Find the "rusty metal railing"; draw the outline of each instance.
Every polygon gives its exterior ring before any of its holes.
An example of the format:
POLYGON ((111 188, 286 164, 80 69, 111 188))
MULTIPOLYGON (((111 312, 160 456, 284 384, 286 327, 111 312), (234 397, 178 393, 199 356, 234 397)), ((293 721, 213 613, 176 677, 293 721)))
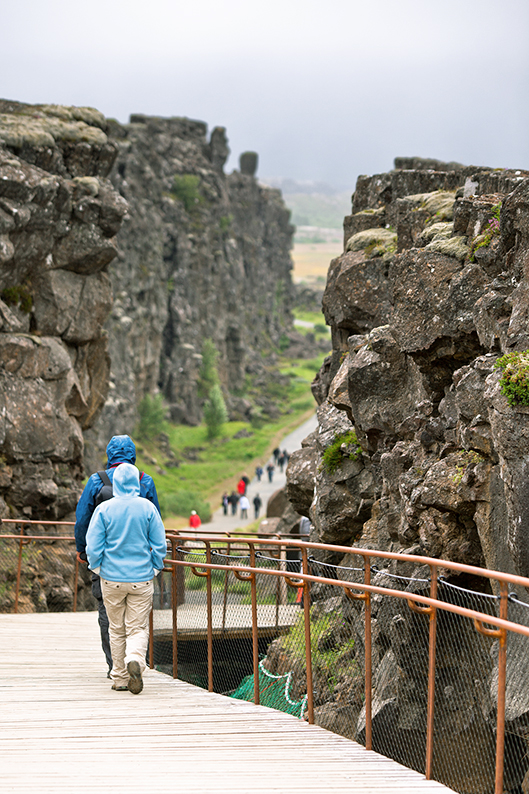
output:
MULTIPOLYGON (((204 684, 211 691, 215 689, 217 640, 237 635, 247 642, 251 660, 252 698, 258 704, 264 696, 259 680, 264 667, 271 678, 284 679, 284 666, 290 657, 295 702, 303 704, 299 712, 308 722, 321 724, 326 707, 349 709, 352 688, 346 691, 345 706, 339 690, 347 676, 363 684, 356 694, 355 735, 342 728, 338 731, 425 773, 426 779, 438 779, 456 790, 469 790, 457 778, 465 775, 464 759, 450 778, 441 759, 451 751, 439 746, 440 737, 451 732, 440 720, 441 705, 451 698, 456 728, 466 711, 457 708, 457 698, 463 701, 473 686, 478 693, 484 717, 472 733, 488 732, 495 746, 491 775, 484 760, 481 774, 492 782, 471 788, 477 791, 517 790, 520 775, 526 771, 529 710, 520 717, 512 713, 513 693, 529 705, 529 684, 525 684, 529 646, 529 578, 431 558, 273 537, 264 538, 190 533, 169 531, 169 555, 159 581, 158 599, 150 623, 149 663, 157 667, 156 646, 161 630, 158 621, 165 605, 169 619, 163 636, 171 639, 171 675, 179 677, 179 665, 195 666, 195 660, 185 662, 183 650, 190 635, 195 641, 201 632, 192 632, 185 623, 193 609, 192 593, 200 595, 204 618, 203 632, 207 661, 204 684), (408 716, 405 731, 380 710, 381 664, 376 655, 383 622, 398 633, 404 614, 411 628, 400 651, 394 688, 402 684, 414 688, 409 702, 416 706, 425 695, 425 721, 408 716), (333 641, 344 659, 349 654, 349 668, 322 664, 323 654, 333 658, 333 641), (330 700, 322 696, 324 675, 337 678, 330 700), (392 744, 392 734, 401 732, 410 746, 392 744), (249 624, 233 619, 244 608, 249 624), (463 650, 476 653, 477 660, 463 658, 463 650), (294 639, 304 646, 293 653, 294 639), (510 711, 506 730, 507 693, 510 711), (322 620, 327 611, 335 622, 322 620), (514 611, 518 620, 508 619, 514 611)), ((79 567, 71 534, 24 534, 52 527, 59 532, 73 523, 18 520, 2 520, 3 531, 15 525, 21 530, 0 535, 14 549, 10 575, 14 594, 13 611, 20 611, 20 589, 33 562, 23 561, 28 549, 43 545, 59 552, 73 582, 73 611, 78 610, 79 567)), ((462 748, 470 758, 472 749, 462 748)))
POLYGON ((314 650, 311 644, 311 589, 324 587, 339 588, 346 599, 363 604, 364 640, 365 747, 373 749, 372 689, 372 611, 373 598, 396 599, 407 604, 411 612, 428 619, 427 719, 425 729, 424 772, 427 779, 435 778, 436 686, 438 631, 438 616, 450 614, 469 619, 479 634, 497 643, 496 736, 494 792, 503 793, 505 749, 505 709, 508 636, 529 637, 529 626, 508 620, 509 586, 521 588, 523 593, 529 592, 529 579, 518 576, 430 558, 332 545, 278 539, 236 538, 239 549, 246 546, 246 552, 240 560, 229 559, 230 551, 220 562, 218 549, 226 545, 226 539, 221 535, 198 541, 193 535, 191 551, 185 532, 168 534, 172 551, 166 565, 173 578, 172 620, 173 640, 173 676, 178 677, 178 611, 176 573, 179 568, 187 568, 196 576, 206 579, 208 690, 213 690, 213 660, 212 577, 216 571, 232 571, 237 579, 248 583, 251 593, 251 622, 254 687, 254 702, 260 703, 259 685, 257 577, 271 577, 284 580, 291 588, 303 590, 304 635, 305 639, 306 717, 309 723, 314 723, 314 684, 312 667, 314 650), (463 606, 439 598, 439 582, 445 583, 450 575, 472 577, 483 582, 486 587, 474 594, 482 600, 486 597, 499 603, 499 614, 463 606), (428 595, 373 583, 372 576, 375 564, 380 562, 424 566, 430 576, 417 580, 405 576, 408 582, 428 582, 428 595), (259 567, 259 549, 264 546, 268 548, 299 549, 301 553, 301 570, 297 573, 282 569, 279 560, 276 569, 259 567), (339 578, 340 567, 317 561, 312 554, 355 556, 363 560, 363 580, 353 581, 339 578), (327 569, 333 575, 317 576, 313 571, 319 566, 327 569), (202 544, 203 553, 199 560, 189 559, 189 555, 199 557, 197 544, 202 544))

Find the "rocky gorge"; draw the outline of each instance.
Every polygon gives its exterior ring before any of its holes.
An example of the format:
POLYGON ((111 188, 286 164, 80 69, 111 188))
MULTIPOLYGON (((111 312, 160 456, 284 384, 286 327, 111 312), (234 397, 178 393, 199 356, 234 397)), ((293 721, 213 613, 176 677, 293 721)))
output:
POLYGON ((107 119, 95 109, 26 105, 5 100, 0 102, 0 468, 0 517, 59 519, 72 516, 85 472, 101 465, 107 440, 114 433, 132 433, 138 418, 138 406, 146 395, 162 394, 173 422, 198 423, 202 413, 197 390, 203 342, 211 338, 217 350, 219 376, 232 417, 251 418, 252 412, 273 413, 276 407, 265 396, 249 399, 244 392, 248 381, 266 381, 265 357, 292 333, 292 287, 290 250, 293 228, 279 191, 261 186, 255 177, 257 156, 250 151, 241 157, 241 169, 228 175, 223 170, 229 151, 224 128, 217 127, 208 138, 206 124, 183 118, 166 119, 133 116, 127 126, 107 119))
MULTIPOLYGON (((0 518, 48 520, 72 519, 85 475, 103 466, 105 445, 112 434, 135 433, 142 399, 159 395, 172 422, 195 424, 201 420, 204 396, 198 393, 203 345, 210 339, 216 350, 218 375, 231 419, 277 416, 277 407, 266 390, 279 376, 274 370, 275 350, 300 341, 292 323, 293 290, 290 252, 293 230, 279 191, 261 185, 255 176, 258 156, 250 151, 240 157, 240 169, 228 175, 223 171, 229 152, 225 129, 184 118, 166 119, 135 115, 127 125, 108 119, 95 109, 0 101, 0 518)), ((30 560, 20 605, 29 610, 71 609, 74 587, 70 560, 51 553, 45 564, 30 560)), ((0 575, 0 592, 8 591, 15 570, 11 564, 0 575)), ((92 605, 89 589, 79 582, 78 609, 92 605)), ((35 531, 55 534, 53 526, 35 531)), ((13 606, 10 594, 2 608, 13 606)))
MULTIPOLYGON (((510 362, 513 389, 524 371, 528 337, 529 173, 524 171, 470 167, 415 158, 397 158, 392 172, 358 179, 350 213, 344 220, 344 253, 330 263, 323 303, 325 317, 332 330, 333 349, 312 386, 318 406, 319 427, 289 459, 286 491, 292 510, 311 519, 313 541, 429 556, 528 576, 527 467, 529 459, 529 408, 502 390, 502 362, 510 362)), ((495 702, 494 645, 448 621, 442 638, 436 735, 437 777, 462 792, 484 792, 494 790, 493 770, 495 702), (457 786, 452 774, 459 748, 473 747, 461 762, 457 786), (468 659, 480 660, 472 671, 468 659)), ((385 753, 400 760, 408 739, 425 724, 424 677, 411 667, 409 647, 422 644, 417 618, 404 603, 389 606, 380 599, 374 607, 374 741, 385 753)), ((526 772, 529 691, 522 671, 528 643, 512 640, 508 666, 507 709, 508 735, 506 790, 519 791, 526 772)), ((362 701, 354 675, 344 674, 332 695, 326 687, 318 690, 317 719, 327 728, 362 740, 362 701)), ((326 642, 339 648, 344 619, 356 641, 356 664, 362 669, 363 627, 362 608, 315 588, 316 610, 339 615, 338 627, 326 642)), ((413 592, 427 592, 428 572, 418 565, 394 562, 376 572, 372 581, 413 592)), ((447 578, 444 598, 452 597, 446 588, 457 586, 460 602, 470 604, 483 590, 483 580, 456 576, 447 578)), ((270 670, 284 669, 289 655, 279 639, 269 652, 270 670)), ((321 564, 353 565, 354 555, 314 554, 321 564)), ((527 594, 519 588, 516 620, 527 623, 527 594)), ((404 762, 423 769, 419 755, 404 762)))

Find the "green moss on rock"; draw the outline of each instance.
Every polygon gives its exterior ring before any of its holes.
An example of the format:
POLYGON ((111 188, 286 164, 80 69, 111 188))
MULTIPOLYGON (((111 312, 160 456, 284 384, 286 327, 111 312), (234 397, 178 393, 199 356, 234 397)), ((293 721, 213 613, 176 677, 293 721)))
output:
POLYGON ((433 240, 424 248, 426 250, 452 257, 461 261, 464 261, 470 253, 470 249, 466 241, 466 237, 456 236, 448 239, 438 238, 433 240))
POLYGON ((358 232, 350 237, 346 246, 346 251, 351 252, 360 251, 364 250, 367 257, 388 256, 393 256, 396 251, 397 243, 397 234, 390 229, 374 228, 358 232))

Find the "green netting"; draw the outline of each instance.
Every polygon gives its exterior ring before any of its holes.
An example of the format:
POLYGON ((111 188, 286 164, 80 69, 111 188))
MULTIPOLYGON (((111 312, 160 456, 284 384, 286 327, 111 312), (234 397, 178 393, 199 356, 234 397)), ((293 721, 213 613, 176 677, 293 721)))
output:
MULTIPOLYGON (((292 676, 292 672, 277 676, 267 671, 260 661, 259 666, 259 700, 261 705, 276 709, 298 717, 303 718, 305 711, 307 699, 307 694, 299 701, 292 700, 289 695, 292 676)), ((254 702, 254 674, 243 679, 237 690, 231 694, 232 698, 254 702)))

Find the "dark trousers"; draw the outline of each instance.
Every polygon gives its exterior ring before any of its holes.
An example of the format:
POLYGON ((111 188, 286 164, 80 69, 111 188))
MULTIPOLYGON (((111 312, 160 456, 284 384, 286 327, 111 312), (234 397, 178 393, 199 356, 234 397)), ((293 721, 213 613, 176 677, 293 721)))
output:
POLYGON ((109 622, 102 595, 100 579, 99 575, 91 572, 91 585, 92 593, 98 603, 98 619, 100 630, 102 648, 110 671, 112 668, 112 660, 109 636, 109 622))

